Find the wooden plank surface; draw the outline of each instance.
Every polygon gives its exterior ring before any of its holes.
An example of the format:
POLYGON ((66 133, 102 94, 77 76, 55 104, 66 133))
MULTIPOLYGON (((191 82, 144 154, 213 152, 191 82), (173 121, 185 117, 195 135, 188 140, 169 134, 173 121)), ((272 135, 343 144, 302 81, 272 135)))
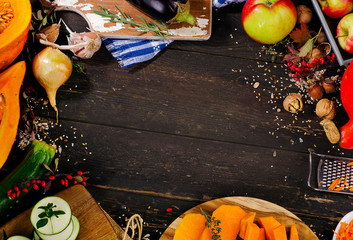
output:
MULTIPOLYGON (((117 62, 104 47, 89 60, 81 61, 86 70, 86 75, 74 73, 67 83, 58 90, 57 101, 60 112, 58 125, 51 125, 45 140, 63 147, 59 157, 67 169, 78 168, 90 172, 88 190, 113 219, 123 228, 128 218, 136 212, 144 218, 144 235, 149 233, 150 239, 158 239, 171 223, 186 211, 204 202, 228 196, 245 196, 262 199, 280 205, 300 218, 321 239, 331 239, 333 230, 342 216, 351 210, 352 196, 316 192, 306 185, 308 170, 308 147, 320 153, 342 156, 353 156, 353 150, 344 150, 328 142, 316 116, 314 110, 315 103, 289 80, 287 71, 281 62, 271 63, 271 56, 265 55, 261 45, 249 39, 242 28, 240 17, 242 4, 235 4, 226 8, 214 11, 213 34, 209 41, 175 41, 152 60, 127 69, 121 69, 117 62), (293 114, 285 112, 282 107, 284 96, 291 92, 303 93, 305 103, 304 112, 293 114), (260 84, 258 88, 253 88, 256 81, 260 84)), ((61 13, 65 21, 75 31, 84 31, 87 25, 80 15, 72 13, 61 13)), ((39 105, 35 110, 35 115, 55 121, 55 112, 47 105, 39 105)), ((335 123, 341 127, 348 118, 340 105, 335 123)), ((43 89, 32 79, 38 98, 47 99, 43 89)), ((15 211, 25 210, 31 200, 39 195, 31 195, 22 206, 16 206, 15 211)), ((0 219, 3 223, 9 219, 0 219)), ((338 94, 330 97, 339 98, 338 94)), ((8 217, 14 216, 12 211, 8 217)))
MULTIPOLYGON (((117 7, 124 13, 126 13, 133 18, 136 22, 140 22, 142 20, 137 16, 140 16, 149 21, 157 21, 127 1, 105 0, 104 2, 97 0, 80 0, 74 1, 56 0, 57 10, 69 11, 73 11, 81 15, 89 25, 92 30, 105 37, 119 38, 144 39, 161 39, 151 33, 141 34, 142 32, 128 24, 116 23, 110 22, 108 18, 102 18, 92 12, 95 10, 102 11, 99 6, 103 7, 118 15, 120 14, 115 7, 117 7)), ((168 39, 173 40, 194 40, 198 41, 203 40, 207 40, 211 35, 212 11, 212 0, 190 0, 190 14, 195 17, 196 24, 193 26, 188 23, 182 22, 184 23, 166 24, 171 35, 166 38, 168 39)))

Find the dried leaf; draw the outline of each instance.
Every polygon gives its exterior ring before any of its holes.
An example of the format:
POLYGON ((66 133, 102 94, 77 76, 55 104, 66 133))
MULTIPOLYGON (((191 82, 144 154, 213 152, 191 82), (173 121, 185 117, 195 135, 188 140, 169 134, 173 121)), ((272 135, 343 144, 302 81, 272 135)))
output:
POLYGON ((83 182, 83 178, 80 176, 76 176, 72 177, 75 178, 73 179, 80 183, 83 182))
POLYGON ((47 164, 43 163, 43 166, 49 171, 54 174, 53 172, 47 164))
POLYGON ((283 61, 287 62, 291 62, 296 63, 300 61, 300 59, 297 54, 289 53, 287 54, 283 57, 283 61))
POLYGON ((314 40, 312 39, 308 39, 310 40, 307 40, 305 44, 300 48, 300 52, 298 54, 299 57, 304 57, 308 55, 308 54, 310 55, 314 45, 314 40))
POLYGON ((300 47, 306 43, 310 38, 311 40, 311 34, 306 24, 301 24, 300 28, 301 29, 297 28, 290 33, 289 35, 292 40, 296 43, 298 43, 298 47, 300 47))
POLYGON ((57 158, 54 160, 55 164, 55 173, 58 169, 59 165, 59 158, 57 158))
POLYGON ((43 191, 44 194, 50 189, 52 185, 52 181, 48 181, 43 191))

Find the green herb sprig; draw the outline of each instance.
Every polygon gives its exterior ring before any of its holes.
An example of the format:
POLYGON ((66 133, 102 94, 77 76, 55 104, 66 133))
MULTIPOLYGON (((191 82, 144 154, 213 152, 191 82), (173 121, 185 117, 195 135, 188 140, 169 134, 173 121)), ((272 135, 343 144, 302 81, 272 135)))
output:
POLYGON ((37 229, 38 229, 47 225, 47 224, 51 218, 51 217, 56 216, 54 217, 59 217, 59 215, 64 215, 65 213, 64 211, 60 210, 52 210, 57 206, 52 203, 48 203, 47 206, 40 206, 37 208, 45 210, 37 216, 41 219, 37 221, 36 225, 37 229))
POLYGON ((165 23, 161 22, 153 22, 149 20, 147 20, 142 17, 137 15, 142 21, 143 22, 137 22, 130 16, 126 13, 122 12, 117 6, 115 6, 118 11, 121 15, 121 16, 113 13, 104 7, 102 6, 98 6, 102 11, 93 10, 94 13, 106 18, 111 18, 110 22, 115 22, 119 23, 128 24, 134 27, 143 32, 141 34, 150 32, 155 36, 162 37, 160 38, 166 39, 166 37, 170 35, 168 31, 168 29, 165 23))
POLYGON ((201 214, 206 218, 206 221, 205 226, 211 230, 212 234, 212 240, 221 240, 221 236, 219 234, 221 231, 221 227, 219 227, 221 221, 217 219, 216 218, 211 216, 212 215, 208 213, 202 209, 199 210, 201 210, 201 214))

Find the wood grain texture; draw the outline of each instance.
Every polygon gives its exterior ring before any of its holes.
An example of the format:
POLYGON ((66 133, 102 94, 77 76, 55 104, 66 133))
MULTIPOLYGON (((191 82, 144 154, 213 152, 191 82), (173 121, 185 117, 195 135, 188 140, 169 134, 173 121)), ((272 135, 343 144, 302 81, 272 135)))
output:
MULTIPOLYGON (((80 232, 77 240, 89 239, 94 240, 115 240, 122 239, 123 232, 120 227, 111 224, 112 221, 99 206, 89 193, 82 185, 76 185, 56 194, 58 196, 66 200, 70 205, 72 210, 72 214, 76 216, 80 223, 80 232)), ((33 233, 33 228, 30 222, 31 209, 30 208, 4 225, 0 228, 6 231, 7 236, 20 235, 31 237, 33 233)))
MULTIPOLYGON (((106 0, 103 2, 100 0, 78 0, 74 2, 70 1, 57 0, 57 10, 68 11, 73 11, 81 15, 87 22, 92 30, 94 30, 102 36, 115 38, 148 39, 160 39, 160 37, 156 37, 151 33, 142 34, 136 29, 127 24, 123 24, 104 21, 104 24, 99 24, 102 20, 90 17, 92 16, 94 10, 102 11, 100 10, 99 5, 106 8, 115 14, 119 14, 115 7, 117 7, 123 12, 131 16, 136 22, 140 21, 138 17, 139 16, 155 22, 156 20, 152 18, 130 3, 122 0, 106 0), (105 28, 99 27, 103 25, 105 28)), ((212 8, 212 0, 190 0, 190 12, 196 19, 197 23, 194 27, 187 23, 182 23, 168 24, 168 28, 170 31, 170 35, 166 38, 173 40, 207 40, 211 36, 212 8)))
POLYGON ((187 211, 175 220, 171 224, 166 230, 161 237, 160 240, 173 240, 174 234, 176 229, 182 220, 185 215, 189 213, 201 213, 200 208, 207 212, 211 213, 215 210, 222 205, 232 205, 239 206, 247 212, 256 212, 255 222, 258 218, 263 217, 272 216, 282 224, 285 224, 287 231, 292 224, 296 225, 298 230, 299 236, 301 240, 318 240, 317 236, 312 232, 310 228, 303 223, 299 218, 292 213, 285 209, 275 204, 259 199, 247 197, 225 197, 227 198, 216 199, 203 203, 187 211))

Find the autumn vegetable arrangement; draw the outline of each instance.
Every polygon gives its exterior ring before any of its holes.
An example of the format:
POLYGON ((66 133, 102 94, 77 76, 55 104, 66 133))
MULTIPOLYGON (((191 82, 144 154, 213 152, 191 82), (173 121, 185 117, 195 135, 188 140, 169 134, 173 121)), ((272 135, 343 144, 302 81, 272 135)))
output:
POLYGON ((300 233, 299 233, 296 225, 294 224, 288 227, 281 223, 271 216, 261 217, 257 218, 256 212, 246 212, 241 207, 234 205, 220 205, 211 215, 201 209, 201 213, 189 213, 185 215, 175 231, 173 240, 214 240, 218 239, 227 240, 232 240, 240 238, 246 240, 299 240, 300 233))

